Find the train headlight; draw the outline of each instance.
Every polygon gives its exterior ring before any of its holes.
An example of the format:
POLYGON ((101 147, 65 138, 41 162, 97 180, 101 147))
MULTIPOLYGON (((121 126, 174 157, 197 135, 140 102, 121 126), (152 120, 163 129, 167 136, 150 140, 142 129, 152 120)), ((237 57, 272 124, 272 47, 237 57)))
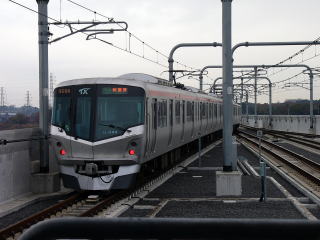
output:
POLYGON ((134 149, 130 149, 129 151, 129 155, 135 155, 135 150, 134 149))
POLYGON ((60 155, 66 155, 68 153, 63 149, 60 150, 60 155))

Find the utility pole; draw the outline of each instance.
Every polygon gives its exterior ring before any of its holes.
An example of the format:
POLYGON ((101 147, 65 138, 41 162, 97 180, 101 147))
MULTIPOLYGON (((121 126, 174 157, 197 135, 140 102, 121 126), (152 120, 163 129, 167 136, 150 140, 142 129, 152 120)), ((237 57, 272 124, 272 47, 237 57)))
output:
POLYGON ((47 7, 49 0, 36 0, 38 4, 38 29, 39 51, 39 108, 40 106, 39 115, 39 124, 41 131, 41 133, 44 138, 41 142, 40 161, 40 172, 45 173, 49 172, 49 149, 48 142, 47 138, 49 134, 48 117, 48 55, 48 42, 49 32, 48 28, 47 7))

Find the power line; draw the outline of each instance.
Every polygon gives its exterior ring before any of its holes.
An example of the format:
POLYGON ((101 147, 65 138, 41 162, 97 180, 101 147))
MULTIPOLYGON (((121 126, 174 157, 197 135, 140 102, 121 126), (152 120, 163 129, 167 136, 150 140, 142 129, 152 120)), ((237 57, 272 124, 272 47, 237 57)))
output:
MULTIPOLYGON (((129 35, 129 36, 134 38, 143 44, 143 49, 145 45, 146 46, 158 54, 166 59, 168 59, 168 56, 165 54, 159 51, 150 45, 131 32, 127 30, 126 31, 129 35)), ((87 7, 76 2, 72 0, 65 0, 90 12, 107 19, 110 21, 113 21, 113 18, 107 16, 87 7)), ((195 68, 191 67, 188 66, 179 62, 176 62, 177 64, 186 67, 184 68, 189 68, 192 70, 196 70, 195 68)), ((122 28, 124 27, 119 24, 116 24, 120 27, 122 28)), ((129 44, 130 42, 130 38, 129 39, 129 44)))
MULTIPOLYGON (((131 49, 128 50, 119 46, 115 45, 100 38, 96 37, 92 38, 90 39, 92 39, 100 41, 109 45, 117 49, 125 52, 135 56, 153 63, 162 67, 167 68, 168 66, 159 62, 158 60, 158 56, 157 55, 157 60, 154 60, 143 55, 142 53, 141 55, 135 52, 131 51, 131 49)), ((55 22, 60 23, 60 21, 56 19, 46 15, 42 14, 35 10, 24 5, 13 0, 8 0, 11 2, 34 13, 42 15, 55 22)), ((164 57, 168 60, 168 57, 148 44, 147 44, 135 35, 128 31, 127 31, 129 35, 148 47, 152 50, 156 52, 156 54, 164 57)), ((108 20, 113 21, 113 18, 110 18, 106 16, 88 8, 73 1, 69 0, 66 0, 76 5, 94 13, 100 16, 107 18, 108 20)), ((176 61, 176 64, 183 66, 186 68, 195 69, 186 65, 180 63, 180 62, 176 61)), ((72 27, 71 26, 72 30, 76 31, 79 29, 72 27)), ((70 27, 67 23, 61 23, 64 25, 70 27)), ((88 34, 82 32, 82 34, 88 36, 88 34)))
MULTIPOLYGON (((276 65, 280 65, 286 62, 299 55, 300 54, 301 54, 306 50, 312 46, 314 45, 312 44, 310 44, 306 46, 300 50, 289 57, 283 60, 276 64, 276 65)), ((319 37, 312 42, 316 42, 320 40, 320 37, 319 37)))
MULTIPOLYGON (((314 56, 304 59, 303 59, 300 61, 295 64, 300 64, 308 61, 320 56, 320 53, 316 53, 314 56)), ((289 69, 289 67, 284 67, 284 68, 278 71, 273 72, 272 74, 268 74, 268 76, 272 76, 284 71, 289 69)))
MULTIPOLYGON (((67 1, 86 10, 91 12, 95 14, 96 15, 98 15, 107 19, 112 22, 113 18, 108 17, 98 12, 93 10, 78 3, 74 1, 70 0, 65 0, 67 1)), ((126 30, 130 35, 130 36, 135 38, 142 43, 147 46, 151 49, 157 52, 161 55, 166 58, 168 58, 169 57, 154 48, 148 44, 144 41, 142 40, 134 34, 127 30, 126 30)), ((118 25, 122 28, 124 27, 119 24, 118 25)))

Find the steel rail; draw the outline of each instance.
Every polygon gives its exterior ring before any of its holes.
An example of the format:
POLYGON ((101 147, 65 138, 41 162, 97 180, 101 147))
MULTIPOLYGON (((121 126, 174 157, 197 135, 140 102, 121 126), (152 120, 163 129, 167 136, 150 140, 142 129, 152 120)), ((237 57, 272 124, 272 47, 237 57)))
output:
POLYGON ((320 150, 320 142, 316 142, 311 140, 301 138, 294 136, 283 134, 276 133, 272 132, 266 132, 267 134, 280 138, 296 143, 312 148, 318 150, 320 150))
POLYGON ((43 220, 48 217, 55 214, 65 208, 83 199, 85 194, 81 193, 76 193, 68 198, 54 205, 49 207, 22 220, 16 223, 10 225, 0 230, 0 240, 4 240, 17 233, 22 231, 24 229, 29 227, 34 224, 43 220))
POLYGON ((128 191, 126 190, 122 190, 122 191, 112 195, 107 198, 103 200, 99 203, 95 205, 95 206, 91 208, 79 215, 79 217, 91 217, 97 214, 104 209, 110 206, 118 200, 125 197, 127 194, 128 196, 128 191))
MULTIPOLYGON (((286 132, 273 130, 265 129, 264 128, 263 132, 268 134, 274 136, 281 138, 307 146, 315 149, 320 150, 320 142, 304 138, 299 137, 297 137, 302 135, 300 135, 296 136, 293 132, 293 134, 286 132)), ((252 130, 257 130, 259 129, 247 126, 242 125, 244 128, 252 130)))
MULTIPOLYGON (((109 207, 115 202, 125 198, 131 196, 142 188, 165 174, 170 171, 174 168, 179 167, 180 163, 190 156, 196 153, 190 150, 190 152, 182 156, 180 160, 173 163, 166 168, 156 172, 151 175, 144 177, 142 181, 138 183, 135 187, 127 190, 123 190, 108 196, 95 204, 89 209, 81 212, 80 214, 76 214, 77 217, 90 217, 96 215, 100 212, 109 207)), ((43 220, 48 217, 52 216, 73 204, 83 200, 89 195, 84 192, 82 193, 78 193, 72 196, 67 199, 33 215, 7 227, 1 230, 0 231, 0 240, 5 240, 11 236, 13 236, 17 233, 21 232, 25 229, 38 222, 43 220)))
MULTIPOLYGON (((295 163, 286 159, 273 151, 264 146, 261 146, 262 149, 269 154, 273 156, 282 162, 288 165, 292 168, 299 172, 299 173, 313 182, 319 185, 320 183, 320 178, 311 174, 308 170, 302 168, 302 167, 295 163)), ((284 152, 289 155, 294 157, 302 162, 312 168, 319 173, 320 173, 320 164, 317 163, 312 161, 311 160, 304 157, 280 146, 269 142, 265 140, 261 139, 263 143, 284 152)), ((244 138, 247 141, 256 146, 258 146, 258 143, 252 139, 249 138, 244 135, 250 136, 250 137, 255 139, 257 137, 253 135, 245 132, 243 132, 239 131, 242 133, 238 135, 240 138, 244 138)))

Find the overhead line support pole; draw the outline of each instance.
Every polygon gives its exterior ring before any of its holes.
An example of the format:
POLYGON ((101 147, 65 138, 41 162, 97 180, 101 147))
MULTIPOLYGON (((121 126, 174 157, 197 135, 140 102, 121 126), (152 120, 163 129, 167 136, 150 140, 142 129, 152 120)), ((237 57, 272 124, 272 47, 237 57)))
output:
POLYGON ((40 172, 45 173, 49 172, 49 148, 48 144, 49 126, 48 95, 49 92, 48 87, 48 39, 49 35, 48 26, 47 11, 47 7, 49 0, 37 0, 38 6, 38 28, 39 50, 39 109, 39 125, 41 133, 44 138, 41 142, 40 157, 40 172))
MULTIPOLYGON (((244 47, 255 46, 288 46, 307 45, 320 45, 320 41, 296 41, 294 42, 243 42, 235 45, 232 49, 232 57, 234 53, 239 47, 246 46, 244 47)), ((310 129, 312 129, 314 128, 313 123, 314 119, 313 108, 313 75, 311 70, 310 77, 310 129)))
MULTIPOLYGON (((271 128, 272 122, 272 89, 272 85, 271 80, 267 77, 258 77, 254 79, 265 79, 268 81, 269 91, 269 125, 271 128)), ((242 88, 245 85, 249 85, 254 87, 254 92, 256 93, 257 85, 255 80, 255 83, 253 84, 233 84, 233 86, 240 85, 241 85, 242 88)), ((216 89, 216 86, 221 84, 216 84, 217 81, 223 79, 220 77, 214 80, 213 86, 212 88, 215 93, 216 89)), ((232 79, 242 79, 240 80, 247 79, 252 79, 252 77, 246 77, 240 76, 242 77, 236 77, 232 79)), ((256 101, 256 95, 255 93, 255 103, 256 101)))
POLYGON ((223 63, 223 149, 224 157, 223 170, 224 172, 233 171, 237 170, 237 163, 236 165, 237 157, 233 150, 233 140, 232 136, 233 130, 233 76, 232 50, 231 48, 232 44, 231 15, 232 0, 222 0, 222 25, 223 59, 222 57, 223 63))
MULTIPOLYGON (((173 56, 174 52, 179 48, 186 47, 216 47, 220 46, 221 48, 222 44, 220 43, 214 42, 212 43, 184 43, 178 44, 175 46, 174 46, 170 52, 168 60, 169 66, 169 81, 172 83, 174 80, 173 72, 174 74, 173 65, 174 61, 173 56)), ((202 85, 200 82, 200 90, 202 90, 202 85)))
MULTIPOLYGON (((304 64, 293 64, 273 65, 266 65, 262 64, 264 65, 234 65, 233 68, 256 68, 254 67, 261 68, 280 68, 285 67, 289 68, 296 67, 304 67, 309 72, 310 88, 310 129, 313 129, 314 125, 313 103, 313 81, 314 75, 312 70, 308 65, 304 64)), ((209 65, 204 67, 203 67, 200 72, 199 79, 203 79, 203 73, 206 69, 213 68, 213 69, 218 68, 222 68, 222 66, 220 65, 209 65)), ((218 80, 223 79, 220 77, 216 79, 215 79, 211 88, 211 89, 215 90, 215 85, 218 80)), ((269 126, 271 126, 272 122, 272 115, 270 120, 269 118, 269 126)), ((271 94, 271 90, 270 93, 268 94, 271 94)))
POLYGON ((257 123, 257 67, 254 67, 254 116, 255 114, 254 118, 255 120, 254 122, 256 127, 257 123))

